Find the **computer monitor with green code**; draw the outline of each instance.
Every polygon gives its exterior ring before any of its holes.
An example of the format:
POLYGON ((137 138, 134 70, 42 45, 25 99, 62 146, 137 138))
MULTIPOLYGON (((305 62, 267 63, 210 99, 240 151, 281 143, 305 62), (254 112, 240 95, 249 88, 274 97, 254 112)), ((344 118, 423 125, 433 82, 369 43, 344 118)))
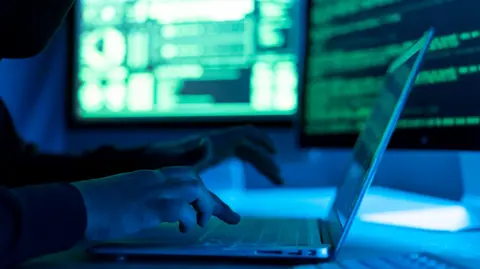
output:
POLYGON ((390 148, 415 149, 480 149, 480 30, 480 18, 475 11, 480 8, 480 2, 458 0, 421 2, 413 0, 391 1, 332 0, 308 0, 303 8, 306 13, 305 40, 301 56, 306 60, 299 68, 300 78, 300 100, 299 104, 300 130, 299 140, 302 147, 323 147, 348 148, 352 147, 378 93, 381 88, 383 76, 392 59, 411 46, 422 33, 431 26, 436 27, 436 34, 394 134, 390 143, 390 148))
POLYGON ((298 65, 298 0, 139 0, 135 1, 93 0, 77 1, 74 13, 72 37, 73 53, 73 89, 68 100, 70 119, 77 124, 93 125, 100 124, 185 124, 189 126, 196 124, 203 126, 209 123, 234 123, 281 124, 292 121, 297 109, 298 65))

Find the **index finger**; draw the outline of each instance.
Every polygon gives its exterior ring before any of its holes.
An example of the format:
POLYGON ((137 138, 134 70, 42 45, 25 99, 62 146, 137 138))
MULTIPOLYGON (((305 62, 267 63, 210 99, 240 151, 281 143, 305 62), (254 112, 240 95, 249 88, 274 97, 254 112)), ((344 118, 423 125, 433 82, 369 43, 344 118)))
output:
POLYGON ((237 224, 239 223, 241 218, 239 214, 235 212, 215 194, 209 191, 210 194, 215 204, 214 206, 213 215, 220 219, 221 220, 229 224, 237 224))
POLYGON ((277 151, 275 146, 273 142, 268 135, 267 135, 256 127, 250 125, 244 126, 233 128, 232 130, 234 138, 236 136, 238 140, 242 140, 246 138, 253 142, 254 144, 258 144, 265 148, 268 152, 272 153, 276 153, 277 151))

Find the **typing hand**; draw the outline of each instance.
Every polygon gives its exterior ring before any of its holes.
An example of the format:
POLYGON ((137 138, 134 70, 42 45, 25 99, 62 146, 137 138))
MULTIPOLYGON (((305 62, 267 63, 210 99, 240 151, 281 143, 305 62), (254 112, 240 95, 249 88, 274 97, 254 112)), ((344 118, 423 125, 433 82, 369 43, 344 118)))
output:
POLYGON ((150 156, 154 156, 156 151, 164 155, 170 152, 170 156, 177 156, 186 152, 193 152, 199 149, 203 152, 199 161, 196 162, 195 167, 200 171, 211 168, 232 157, 236 157, 252 165, 262 174, 273 183, 278 185, 283 184, 283 179, 280 174, 280 169, 273 159, 273 155, 277 152, 273 143, 263 132, 252 126, 241 126, 223 130, 219 130, 196 136, 174 143, 162 144, 152 147, 147 151, 150 156))
POLYGON ((72 183, 80 192, 84 200, 87 212, 87 227, 85 237, 89 240, 109 240, 119 238, 146 229, 155 227, 164 222, 179 222, 180 232, 186 232, 198 225, 205 226, 212 215, 227 223, 236 225, 240 220, 240 216, 214 194, 205 187, 194 169, 190 167, 173 167, 160 170, 143 170, 111 176, 103 178, 72 183))

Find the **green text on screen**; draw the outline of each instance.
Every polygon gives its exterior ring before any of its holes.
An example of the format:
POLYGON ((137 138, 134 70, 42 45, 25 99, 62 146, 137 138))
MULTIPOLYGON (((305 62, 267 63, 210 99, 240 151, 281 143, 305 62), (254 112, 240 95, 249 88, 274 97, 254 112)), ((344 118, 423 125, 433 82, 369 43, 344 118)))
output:
POLYGON ((307 60, 308 70, 306 86, 305 132, 314 135, 356 134, 363 128, 363 124, 371 112, 372 105, 384 83, 384 75, 388 65, 392 60, 410 47, 431 26, 436 27, 436 36, 432 41, 427 55, 397 127, 405 129, 454 127, 455 126, 480 125, 480 113, 478 84, 480 71, 479 49, 480 44, 479 17, 477 13, 480 3, 476 1, 452 0, 428 1, 406 0, 312 0, 308 45, 310 50, 307 60))

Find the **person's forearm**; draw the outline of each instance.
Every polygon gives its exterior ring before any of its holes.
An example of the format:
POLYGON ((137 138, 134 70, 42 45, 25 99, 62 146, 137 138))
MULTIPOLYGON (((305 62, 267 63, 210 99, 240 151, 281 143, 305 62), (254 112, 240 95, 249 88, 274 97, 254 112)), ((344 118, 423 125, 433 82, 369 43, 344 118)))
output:
POLYGON ((141 168, 141 149, 120 151, 112 148, 102 148, 92 152, 77 155, 73 154, 53 154, 39 153, 32 151, 26 151, 18 158, 8 161, 4 161, 3 164, 6 168, 0 185, 11 188, 38 184, 62 182, 72 182, 89 179, 102 177, 114 174, 133 171, 141 168))
POLYGON ((0 188, 0 268, 9 268, 36 257, 70 249, 84 237, 87 219, 85 206, 81 195, 77 189, 69 184, 53 184, 49 185, 42 185, 13 189, 0 188))
POLYGON ((108 176, 121 173, 144 169, 157 169, 170 166, 191 165, 195 164, 202 156, 203 152, 201 148, 182 153, 171 153, 167 150, 161 150, 149 151, 144 147, 119 150, 112 147, 103 147, 94 151, 78 155, 70 154, 54 154, 36 153, 33 151, 25 152, 21 158, 9 164, 4 164, 13 169, 6 169, 11 171, 8 180, 2 180, 2 185, 12 188, 29 185, 60 182, 72 182, 108 176))
POLYGON ((15 187, 34 184, 61 182, 73 182, 77 181, 103 177, 124 172, 130 172, 138 169, 142 169, 141 162, 142 149, 122 150, 117 150, 110 147, 106 147, 91 152, 77 155, 73 154, 57 154, 35 153, 29 154, 22 159, 20 166, 23 170, 15 176, 17 179, 13 185, 6 185, 9 187, 15 187), (21 176, 24 172, 36 175, 36 177, 26 176, 21 176), (29 171, 35 171, 33 174, 29 171))
MULTIPOLYGON (((167 147, 154 150, 146 146, 126 149, 117 149, 111 146, 105 146, 93 151, 84 153, 80 155, 67 155, 37 154, 30 158, 30 166, 34 167, 46 174, 52 174, 52 182, 64 181, 66 177, 70 182, 108 176, 115 174, 129 172, 144 169, 156 169, 171 166, 193 165, 201 159, 204 153, 203 149, 199 147, 192 150, 180 152, 175 151, 167 147)), ((175 149, 175 145, 171 146, 175 149)))

